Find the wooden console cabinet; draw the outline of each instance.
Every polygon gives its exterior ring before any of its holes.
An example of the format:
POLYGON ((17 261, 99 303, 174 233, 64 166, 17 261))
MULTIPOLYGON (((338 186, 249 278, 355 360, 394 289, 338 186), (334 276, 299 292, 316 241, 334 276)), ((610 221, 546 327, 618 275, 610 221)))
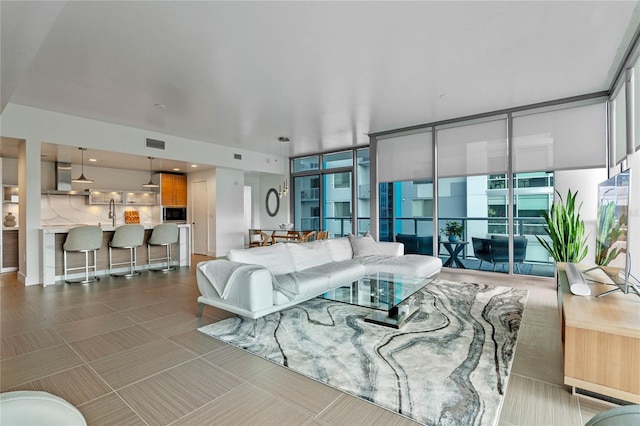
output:
POLYGON ((562 326, 564 357, 564 383, 570 386, 603 395, 635 403, 640 405, 640 298, 635 293, 625 295, 621 291, 601 298, 595 296, 615 287, 594 283, 589 284, 592 294, 588 296, 571 295, 563 265, 559 264, 558 277, 558 297, 562 326))

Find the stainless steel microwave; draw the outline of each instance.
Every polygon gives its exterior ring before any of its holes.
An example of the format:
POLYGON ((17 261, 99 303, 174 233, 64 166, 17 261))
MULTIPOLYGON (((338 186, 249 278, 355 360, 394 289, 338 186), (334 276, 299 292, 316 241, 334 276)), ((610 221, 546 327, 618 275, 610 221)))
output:
POLYGON ((162 222, 186 222, 187 218, 187 207, 162 207, 162 222))

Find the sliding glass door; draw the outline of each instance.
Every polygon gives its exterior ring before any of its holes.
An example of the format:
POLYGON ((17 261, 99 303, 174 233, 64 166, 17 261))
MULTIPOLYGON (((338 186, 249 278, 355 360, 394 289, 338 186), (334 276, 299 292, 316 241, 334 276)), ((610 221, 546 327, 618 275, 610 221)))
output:
POLYGON ((328 231, 330 238, 345 236, 352 232, 352 184, 352 172, 339 172, 337 173, 328 173, 323 175, 323 210, 324 214, 323 223, 323 229, 328 231))

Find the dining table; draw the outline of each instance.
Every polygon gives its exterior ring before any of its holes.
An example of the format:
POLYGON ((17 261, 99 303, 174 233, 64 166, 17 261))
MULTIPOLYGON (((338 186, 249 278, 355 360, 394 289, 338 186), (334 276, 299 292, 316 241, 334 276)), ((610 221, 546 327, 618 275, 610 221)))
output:
POLYGON ((303 235, 302 231, 292 230, 286 230, 279 229, 275 230, 265 230, 265 232, 271 231, 271 238, 272 244, 279 242, 298 242, 301 240, 301 236, 303 235))

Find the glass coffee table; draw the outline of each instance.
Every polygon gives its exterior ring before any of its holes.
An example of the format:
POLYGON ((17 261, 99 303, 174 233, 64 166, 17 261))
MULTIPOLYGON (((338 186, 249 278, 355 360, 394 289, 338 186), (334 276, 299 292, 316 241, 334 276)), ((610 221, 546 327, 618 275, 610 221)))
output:
POLYGON ((326 299, 374 309, 364 320, 368 322, 399 329, 418 309, 418 305, 412 302, 412 296, 432 281, 432 278, 424 278, 392 273, 379 273, 366 276, 325 293, 318 297, 326 299))

